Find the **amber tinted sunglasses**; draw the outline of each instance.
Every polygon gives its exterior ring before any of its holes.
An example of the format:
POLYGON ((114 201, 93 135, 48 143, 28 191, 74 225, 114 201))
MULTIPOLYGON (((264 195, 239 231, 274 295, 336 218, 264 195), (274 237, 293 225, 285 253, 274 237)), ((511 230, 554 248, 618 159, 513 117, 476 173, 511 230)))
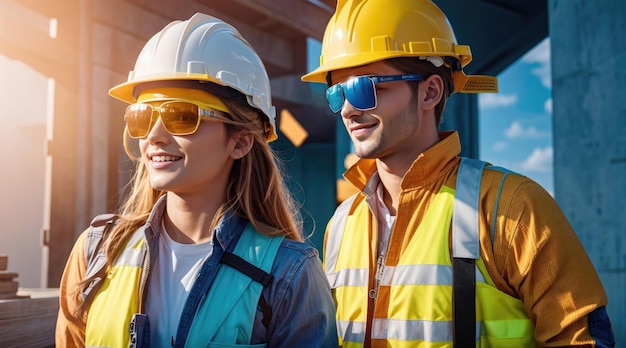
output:
POLYGON ((166 131, 173 135, 189 135, 195 133, 199 127, 202 117, 213 117, 217 116, 216 112, 208 108, 201 103, 192 100, 180 99, 166 101, 158 106, 146 103, 137 103, 129 105, 125 111, 124 118, 129 135, 133 138, 142 138, 147 136, 157 120, 159 116, 166 131))

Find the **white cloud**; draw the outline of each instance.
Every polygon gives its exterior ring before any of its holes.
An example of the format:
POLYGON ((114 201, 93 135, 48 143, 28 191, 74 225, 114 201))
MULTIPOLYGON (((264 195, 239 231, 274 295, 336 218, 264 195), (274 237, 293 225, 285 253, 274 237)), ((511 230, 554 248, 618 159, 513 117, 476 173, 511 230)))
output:
POLYGON ((501 94, 479 94, 479 107, 483 110, 509 106, 517 103, 518 99, 518 96, 514 94, 509 94, 505 95, 501 94))
POLYGON ((549 135, 545 132, 540 132, 536 127, 532 126, 525 128, 518 121, 514 121, 509 128, 505 130, 505 135, 509 138, 538 138, 543 137, 549 135))
POLYGON ((521 125, 520 123, 515 121, 516 122, 513 122, 509 128, 505 130, 505 135, 510 138, 517 138, 522 137, 525 131, 521 125))
POLYGON ((550 37, 543 40, 532 49, 525 54, 522 58, 523 61, 531 63, 537 62, 543 64, 549 64, 550 60, 550 37))
POLYGON ((531 70, 532 73, 539 77, 543 85, 547 88, 551 88, 551 70, 550 61, 551 57, 550 46, 550 39, 546 38, 535 47, 527 53, 522 57, 522 62, 533 64, 537 62, 538 66, 531 70))
POLYGON ((528 158, 521 164, 522 168, 527 171, 531 172, 535 172, 548 173, 552 171, 553 163, 553 147, 547 147, 545 148, 535 148, 528 158))
POLYGON ((551 114, 552 114, 553 110, 553 103, 551 98, 547 100, 546 100, 544 104, 544 109, 546 113, 551 114))
POLYGON ((503 141, 499 141, 495 143, 494 143, 492 147, 493 150, 496 151, 501 151, 506 149, 507 145, 507 143, 503 141))

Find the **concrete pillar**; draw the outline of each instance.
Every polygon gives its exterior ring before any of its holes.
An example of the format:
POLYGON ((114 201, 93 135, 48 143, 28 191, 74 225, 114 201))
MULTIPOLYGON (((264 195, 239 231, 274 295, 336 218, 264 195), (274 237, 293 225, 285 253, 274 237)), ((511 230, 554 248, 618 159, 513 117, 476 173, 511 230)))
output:
POLYGON ((600 275, 609 297, 608 311, 613 323, 617 342, 626 342, 626 297, 622 294, 626 284, 626 221, 623 216, 626 211, 626 121, 626 41, 622 38, 626 29, 626 2, 619 0, 549 0, 549 24, 552 51, 555 197, 579 236, 600 275))
POLYGON ((478 98, 476 94, 465 94, 457 93, 450 96, 446 105, 439 128, 441 130, 454 130, 458 131, 461 144, 461 156, 469 157, 479 159, 478 108, 478 98))

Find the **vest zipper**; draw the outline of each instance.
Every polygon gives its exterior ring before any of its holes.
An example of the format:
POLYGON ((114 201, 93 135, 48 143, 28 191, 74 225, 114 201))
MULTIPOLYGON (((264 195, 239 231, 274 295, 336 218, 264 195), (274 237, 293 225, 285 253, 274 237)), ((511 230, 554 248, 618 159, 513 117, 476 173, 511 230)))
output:
POLYGON ((375 275, 374 280, 374 289, 370 289, 369 293, 369 297, 373 299, 375 299, 377 296, 382 278, 384 271, 385 257, 385 253, 379 255, 377 259, 375 275))
MULTIPOLYGON (((389 242, 395 226, 395 221, 394 221, 387 236, 387 242, 385 245, 384 251, 377 256, 377 261, 375 267, 376 267, 374 277, 374 288, 369 290, 368 294, 369 298, 369 302, 371 305, 371 309, 368 308, 367 321, 370 325, 366 326, 365 338, 364 341, 365 347, 371 346, 372 336, 372 332, 371 328, 376 311, 377 303, 377 298, 381 282, 383 281, 384 269, 386 262, 386 255, 388 254, 389 246, 389 242)), ((377 236, 380 229, 379 217, 376 214, 372 214, 377 221, 376 230, 377 236)), ((377 247, 377 254, 378 252, 378 245, 377 247)))
POLYGON ((146 251, 144 257, 142 271, 139 287, 139 313, 144 313, 144 303, 145 289, 149 272, 150 272, 150 248, 148 244, 147 240, 144 240, 144 245, 142 246, 146 248, 146 251))
MULTIPOLYGON (((369 297, 366 322, 372 324, 375 315, 377 303, 376 302, 381 281, 384 274, 384 268, 386 261, 386 257, 389 247, 389 242, 395 226, 395 219, 387 236, 387 241, 383 252, 379 254, 378 241, 376 247, 377 259, 374 272, 374 287, 368 291, 368 297, 369 297)), ((373 195, 368 196, 365 202, 368 206, 370 213, 376 221, 375 229, 377 241, 380 236, 380 218, 378 215, 378 211, 376 206, 372 204, 372 199, 378 199, 373 195)), ((366 325, 364 343, 366 348, 371 345, 372 334, 371 325, 366 325)), ((376 202, 376 204, 381 204, 380 202, 376 202)))
MULTIPOLYGON (((395 225, 395 220, 389 229, 389 233, 387 235, 387 239, 384 250, 379 254, 377 258, 375 274, 374 279, 374 289, 370 289, 369 293, 369 297, 373 299, 377 297, 380 285, 383 279, 385 265, 386 263, 386 257, 388 253, 391 236, 393 232, 395 225)), ((377 229, 380 229, 380 223, 378 215, 374 215, 377 222, 377 229)), ((377 230, 377 235, 379 232, 377 230)))

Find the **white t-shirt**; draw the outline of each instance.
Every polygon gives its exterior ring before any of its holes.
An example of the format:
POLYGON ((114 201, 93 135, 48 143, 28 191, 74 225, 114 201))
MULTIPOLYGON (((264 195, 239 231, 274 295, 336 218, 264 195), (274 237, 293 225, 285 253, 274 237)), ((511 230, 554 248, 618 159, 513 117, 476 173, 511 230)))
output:
POLYGON ((176 334, 180 317, 187 298, 202 265, 212 252, 212 241, 199 244, 183 244, 173 241, 162 224, 158 247, 158 256, 152 266, 152 271, 147 294, 146 307, 146 312, 150 320, 151 347, 171 347, 171 343, 176 334))

